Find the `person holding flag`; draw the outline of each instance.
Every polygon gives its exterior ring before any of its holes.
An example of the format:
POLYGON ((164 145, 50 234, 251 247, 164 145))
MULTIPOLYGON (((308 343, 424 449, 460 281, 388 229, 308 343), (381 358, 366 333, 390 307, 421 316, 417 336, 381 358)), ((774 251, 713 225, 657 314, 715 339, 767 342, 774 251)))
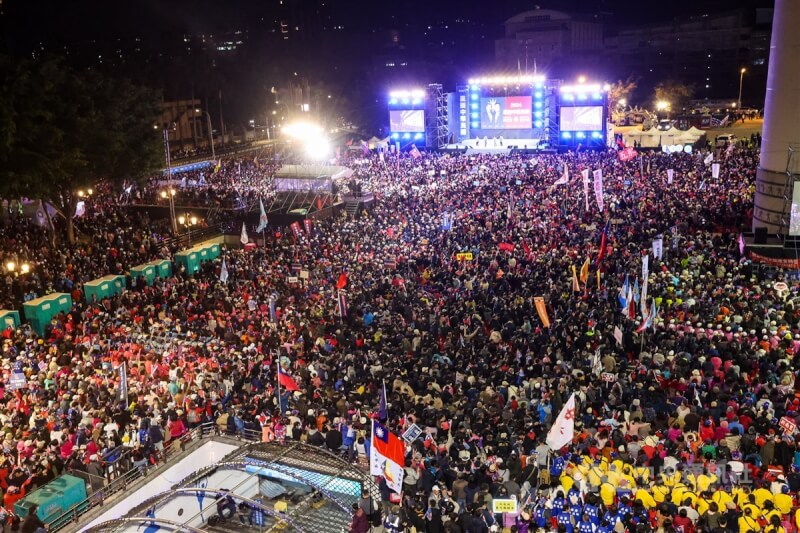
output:
POLYGON ((370 451, 370 475, 379 476, 384 478, 389 489, 401 495, 404 474, 405 458, 405 447, 402 440, 380 423, 373 421, 370 451))

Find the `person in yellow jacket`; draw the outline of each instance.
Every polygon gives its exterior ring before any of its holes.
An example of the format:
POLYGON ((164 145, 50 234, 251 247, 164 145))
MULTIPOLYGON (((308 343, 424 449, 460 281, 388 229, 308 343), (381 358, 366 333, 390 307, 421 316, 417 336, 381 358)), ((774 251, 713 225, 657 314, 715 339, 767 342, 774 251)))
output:
POLYGON ((681 472, 676 470, 672 468, 667 468, 661 475, 665 485, 668 487, 673 487, 680 483, 682 478, 681 472))
POLYGON ((712 494, 712 501, 716 502, 720 510, 726 509, 728 502, 733 502, 732 496, 725 491, 721 485, 716 488, 718 489, 712 494))
POLYGON ((710 486, 718 481, 718 477, 712 473, 705 472, 698 476, 697 479, 696 490, 701 493, 708 491, 710 486))
POLYGON ((654 501, 658 504, 662 503, 667 500, 670 493, 670 488, 665 485, 662 478, 659 477, 656 482, 652 487, 652 492, 654 501))
POLYGON ((754 490, 752 494, 755 498, 755 503, 758 507, 763 508, 766 501, 773 502, 773 496, 772 492, 768 489, 764 487, 759 488, 754 490))
POLYGON ((675 486, 672 487, 670 500, 673 504, 678 506, 682 505, 684 499, 683 494, 690 489, 682 482, 678 482, 675 486))
POLYGON ((784 492, 779 493, 774 495, 773 500, 775 508, 779 511, 784 515, 790 514, 793 506, 793 500, 792 496, 788 494, 788 487, 784 487, 784 492))
POLYGON ((616 495, 616 487, 612 484, 605 480, 600 486, 600 496, 605 506, 609 506, 613 505, 616 495))
POLYGON ((760 526, 757 518, 753 516, 750 508, 743 510, 742 516, 738 519, 739 533, 745 533, 756 532, 760 531, 760 526))
POLYGON ((635 491, 634 501, 639 500, 647 510, 655 508, 657 504, 653 496, 649 491, 642 487, 640 487, 635 491))

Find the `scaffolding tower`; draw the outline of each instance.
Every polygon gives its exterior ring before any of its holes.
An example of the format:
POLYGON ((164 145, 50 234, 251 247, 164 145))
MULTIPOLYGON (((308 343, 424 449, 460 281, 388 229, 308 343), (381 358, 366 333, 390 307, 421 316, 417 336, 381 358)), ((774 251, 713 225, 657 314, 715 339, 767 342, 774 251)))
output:
POLYGON ((448 125, 448 103, 447 94, 443 92, 442 84, 434 83, 427 86, 427 101, 431 103, 426 116, 426 130, 427 146, 438 149, 447 145, 449 140, 448 125))

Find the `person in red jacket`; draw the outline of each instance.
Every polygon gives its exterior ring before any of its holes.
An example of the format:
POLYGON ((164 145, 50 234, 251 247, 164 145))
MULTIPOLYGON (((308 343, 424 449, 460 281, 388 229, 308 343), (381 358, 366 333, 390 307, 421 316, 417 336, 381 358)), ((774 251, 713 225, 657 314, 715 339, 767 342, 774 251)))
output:
POLYGON ((362 508, 355 502, 353 505, 354 514, 350 526, 350 533, 366 533, 370 529, 370 525, 367 516, 362 508))

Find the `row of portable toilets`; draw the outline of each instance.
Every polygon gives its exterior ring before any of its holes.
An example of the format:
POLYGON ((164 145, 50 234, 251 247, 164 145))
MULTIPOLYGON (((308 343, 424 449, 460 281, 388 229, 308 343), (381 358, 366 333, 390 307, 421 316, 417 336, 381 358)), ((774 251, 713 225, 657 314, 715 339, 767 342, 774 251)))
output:
MULTIPOLYGON (((182 266, 188 275, 193 275, 198 272, 202 263, 216 259, 221 256, 221 247, 219 243, 202 243, 190 248, 176 253, 171 261, 163 259, 130 268, 129 272, 132 280, 143 277, 148 285, 152 285, 157 278, 166 278, 172 276, 173 264, 178 267, 182 266)), ((28 322, 35 333, 40 336, 44 336, 46 327, 54 317, 61 313, 69 313, 72 308, 72 296, 67 293, 54 293, 23 303, 24 319, 28 322)), ((123 292, 126 287, 126 275, 110 275, 83 283, 84 298, 89 302, 98 302, 106 298, 110 298, 123 292)), ((21 324, 20 312, 15 310, 0 310, 0 329, 18 328, 21 324)))

